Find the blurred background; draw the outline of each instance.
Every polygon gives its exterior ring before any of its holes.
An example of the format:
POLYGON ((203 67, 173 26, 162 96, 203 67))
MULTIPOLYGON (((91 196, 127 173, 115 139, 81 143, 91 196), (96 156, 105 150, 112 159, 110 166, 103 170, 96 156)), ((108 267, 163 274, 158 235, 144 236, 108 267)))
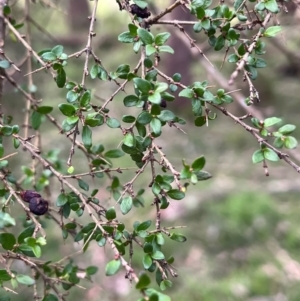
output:
MULTIPOLYGON (((180 276, 174 280, 173 288, 165 293, 172 295, 172 300, 209 301, 300 301, 300 226, 300 211, 299 200, 300 178, 296 171, 283 162, 269 163, 270 176, 266 177, 261 164, 253 165, 251 159, 253 152, 259 148, 257 141, 243 129, 219 113, 216 120, 210 122, 208 127, 195 128, 189 100, 179 98, 167 107, 188 121, 183 128, 186 134, 169 127, 158 141, 169 159, 179 171, 182 167, 181 158, 195 158, 204 154, 206 161, 205 170, 213 174, 213 179, 188 187, 187 197, 180 202, 174 200, 168 209, 162 213, 163 226, 187 226, 180 231, 188 238, 186 243, 167 242, 166 253, 175 257, 174 266, 180 276)), ((299 128, 300 67, 300 11, 293 2, 288 2, 289 13, 279 15, 276 21, 284 28, 276 38, 267 41, 266 54, 267 68, 259 70, 258 79, 253 82, 260 94, 261 102, 249 108, 244 108, 243 101, 249 94, 247 84, 238 79, 233 88, 226 85, 235 65, 226 62, 220 71, 225 51, 213 52, 202 33, 193 33, 192 27, 185 27, 215 67, 213 71, 199 54, 192 49, 187 40, 178 37, 179 30, 171 25, 157 25, 152 27, 152 32, 167 31, 173 35, 167 44, 175 49, 175 55, 162 54, 160 68, 170 76, 176 73, 182 74, 182 83, 189 84, 207 79, 212 86, 229 90, 242 89, 232 95, 236 101, 226 107, 238 117, 250 112, 262 119, 272 116, 282 118, 284 123, 294 124, 299 128)), ((31 5, 31 15, 37 25, 31 27, 33 48, 38 52, 62 44, 69 55, 85 47, 87 38, 92 1, 60 1, 37 1, 31 5)), ((131 18, 113 1, 99 1, 93 49, 108 71, 115 71, 120 64, 128 63, 133 70, 139 59, 139 54, 133 53, 131 44, 121 44, 117 39, 119 34, 126 31, 131 18)), ((82 284, 86 289, 78 288, 71 290, 69 299, 75 301, 83 300, 102 301, 135 300, 134 290, 121 272, 112 278, 105 277, 104 268, 107 261, 112 255, 109 247, 100 248, 94 243, 84 255, 74 256, 74 261, 83 266, 94 265, 99 266, 99 271, 93 278, 93 283, 86 282, 82 284)), ((33 75, 34 84, 37 88, 36 96, 43 99, 43 105, 55 106, 53 113, 62 122, 57 105, 64 102, 67 89, 57 89, 50 74, 41 72, 33 75)), ((81 245, 74 243, 70 237, 64 242, 58 227, 54 227, 52 220, 44 220, 49 241, 43 257, 57 260, 80 249, 81 245)), ((55 146, 59 157, 65 165, 71 144, 46 120, 41 126, 43 151, 47 153, 55 146)), ((14 116, 14 120, 23 119, 25 100, 7 84, 2 109, 14 116)), ((88 81, 87 85, 95 96, 93 102, 100 104, 118 88, 114 82, 88 81)), ((117 148, 122 136, 117 129, 115 135, 107 134, 104 126, 93 132, 94 137, 107 148, 117 148)), ((125 223, 129 226, 149 215, 149 208, 152 201, 150 193, 145 195, 145 207, 133 210, 126 217, 125 223)), ((66 69, 69 79, 81 82, 84 60, 84 56, 69 61, 66 69)), ((7 41, 6 48, 12 60, 18 61, 26 51, 12 37, 7 41)), ((31 163, 31 157, 20 152, 12 162, 12 171, 17 176, 22 176, 21 167, 31 163)), ((101 199, 105 205, 114 205, 105 187, 110 183, 104 178, 88 184, 100 189, 101 199)), ((118 95, 108 108, 117 117, 130 113, 121 104, 125 94, 118 95)), ((194 20, 185 10, 179 7, 163 19, 194 20)), ((149 1, 149 8, 154 15, 171 1, 149 1)), ((74 165, 76 172, 86 171, 84 158, 78 151, 74 165)), ((16 1, 12 8, 15 15, 21 17, 23 13, 23 1, 16 1)), ((52 180, 51 203, 55 204, 56 197, 59 193, 59 184, 52 180)), ((142 253, 137 252, 133 258, 138 271, 142 271, 142 253)), ((22 86, 28 84, 24 72, 13 76, 22 86)), ((300 153, 298 149, 288 152, 298 165, 300 161, 300 153)), ((114 161, 115 166, 129 166, 126 156, 114 161)), ((22 300, 31 300, 30 289, 26 288, 22 294, 22 300)), ((148 185, 149 179, 145 174, 136 185, 148 185)), ((133 173, 127 172, 119 178, 125 181, 132 178, 133 173)), ((22 227, 22 216, 18 221, 18 226, 22 227)), ((254 32, 244 32, 249 38, 254 32)), ((293 135, 299 139, 299 129, 293 135)), ((82 216, 82 224, 89 218, 82 216)), ((19 296, 11 300, 20 300, 19 296)), ((130 88, 125 91, 131 94, 130 88)))

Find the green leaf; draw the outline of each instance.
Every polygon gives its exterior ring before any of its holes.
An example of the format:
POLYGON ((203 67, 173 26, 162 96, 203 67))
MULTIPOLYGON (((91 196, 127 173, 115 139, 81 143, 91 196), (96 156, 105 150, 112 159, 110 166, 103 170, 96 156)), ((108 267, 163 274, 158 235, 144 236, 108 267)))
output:
POLYGON ((151 257, 156 260, 161 260, 165 259, 165 258, 164 254, 160 251, 157 250, 153 253, 152 253, 151 257))
POLYGON ((274 117, 270 117, 272 118, 268 118, 264 120, 264 127, 268 127, 273 126, 273 125, 282 121, 280 118, 274 117))
POLYGON ((150 221, 152 220, 148 220, 146 221, 141 223, 137 226, 136 230, 138 231, 142 231, 146 230, 150 227, 152 222, 150 221))
POLYGON ((146 54, 147 56, 151 56, 152 54, 156 53, 157 50, 154 46, 150 45, 146 45, 146 54))
POLYGON ((136 121, 134 120, 136 120, 134 116, 130 115, 123 115, 122 117, 122 121, 128 123, 132 123, 136 121))
POLYGON ((181 234, 177 233, 172 233, 170 236, 171 239, 178 242, 185 242, 187 240, 185 236, 181 234))
POLYGON ((179 94, 179 97, 193 98, 194 96, 194 92, 193 90, 189 88, 187 88, 183 89, 179 94))
POLYGON ((92 132, 90 128, 88 126, 84 125, 83 127, 82 134, 82 139, 83 143, 86 148, 90 148, 92 144, 92 132))
POLYGON ((0 243, 5 250, 11 250, 13 249, 15 244, 16 244, 16 239, 14 235, 10 233, 1 233, 0 236, 0 243))
POLYGON ((75 114, 76 110, 76 109, 73 105, 64 103, 60 104, 59 103, 59 107, 58 105, 60 111, 66 116, 73 116, 75 114))
POLYGON ((166 52, 172 54, 174 54, 174 50, 169 46, 168 45, 164 45, 162 46, 158 46, 158 51, 161 52, 166 52))
POLYGON ((90 91, 85 91, 82 96, 80 100, 80 105, 81 107, 85 107, 89 104, 91 99, 91 95, 90 91))
POLYGON ((104 153, 105 157, 112 158, 119 158, 123 156, 124 156, 124 152, 118 149, 113 149, 115 150, 110 150, 104 153))
POLYGON ((145 125, 151 122, 152 118, 153 118, 151 114, 150 113, 146 111, 142 111, 138 116, 137 119, 138 123, 142 125, 145 125))
POLYGON ((151 266, 153 262, 151 256, 149 254, 145 254, 143 257, 143 265, 145 269, 149 269, 151 266))
POLYGON ((34 225, 32 225, 28 227, 19 234, 18 239, 18 244, 20 244, 24 242, 25 238, 30 237, 31 237, 34 232, 35 228, 34 225))
POLYGON ((284 145, 287 149, 291 149, 296 148, 298 143, 296 139, 295 138, 291 136, 287 136, 284 140, 284 145))
POLYGON ((263 36, 271 38, 271 37, 275 37, 277 33, 281 31, 282 27, 281 29, 281 26, 272 26, 268 28, 267 28, 263 35, 263 36))
POLYGON ((206 117, 204 116, 200 116, 196 118, 194 122, 195 126, 200 127, 206 124, 206 117))
POLYGON ((134 3, 138 6, 143 9, 147 7, 147 2, 143 0, 133 0, 134 3))
POLYGON ((50 113, 53 109, 53 107, 49 106, 39 106, 36 111, 41 114, 46 114, 50 113))
POLYGON ((80 94, 71 90, 69 91, 68 92, 66 96, 66 98, 69 103, 73 103, 74 102, 78 99, 79 95, 80 94))
POLYGON ((262 162, 265 158, 264 159, 264 154, 262 150, 261 149, 256 151, 255 151, 253 155, 252 156, 252 161, 253 163, 257 163, 262 162))
POLYGON ((134 147, 135 145, 135 139, 134 137, 131 133, 127 133, 124 138, 123 141, 124 144, 129 147, 134 147))
POLYGON ((132 209, 133 201, 132 202, 132 197, 128 196, 126 198, 125 196, 122 200, 120 207, 122 214, 125 215, 132 209))
POLYGON ((85 271, 86 271, 87 274, 91 276, 92 275, 96 274, 98 270, 98 267, 94 266, 90 266, 88 267, 87 267, 85 271))
POLYGON ((264 148, 266 149, 263 149, 264 158, 270 161, 279 161, 279 158, 276 152, 269 148, 264 148))
POLYGON ((65 86, 66 80, 66 74, 63 68, 61 68, 57 70, 56 82, 58 87, 59 88, 63 88, 65 86))
POLYGON ((161 131, 161 121, 157 118, 153 118, 150 123, 150 126, 152 130, 155 135, 160 135, 161 131))
POLYGON ((157 91, 155 91, 155 92, 151 94, 148 98, 149 101, 154 104, 160 104, 161 102, 161 94, 157 91))
POLYGON ((51 294, 46 294, 48 295, 45 295, 42 301, 58 301, 58 299, 55 295, 51 294))
POLYGON ((229 63, 235 63, 239 61, 239 56, 236 55, 236 54, 233 54, 229 55, 228 59, 227 59, 229 63))
POLYGON ((264 5, 266 9, 273 13, 278 13, 279 11, 278 5, 276 1, 277 0, 268 0, 264 2, 264 5))
POLYGON ((50 52, 46 52, 41 55, 43 56, 41 56, 44 61, 50 61, 48 62, 55 61, 57 58, 56 54, 51 51, 50 52))
POLYGON ((202 181, 212 178, 212 175, 209 173, 205 171, 200 171, 196 173, 196 176, 198 181, 202 181))
POLYGON ((50 51, 55 54, 58 58, 63 54, 64 48, 62 45, 58 45, 54 47, 54 48, 50 51))
POLYGON ((141 78, 134 78, 133 81, 138 89, 143 93, 145 94, 149 94, 148 93, 152 88, 151 83, 148 81, 141 78))
POLYGON ((17 276, 16 274, 16 279, 19 283, 30 286, 31 284, 32 286, 35 282, 35 280, 30 277, 31 276, 18 274, 17 276))
POLYGON ((177 200, 180 200, 184 198, 185 197, 185 193, 177 189, 172 189, 168 191, 167 194, 170 198, 177 200))
POLYGON ((111 128, 118 128, 120 127, 120 123, 117 119, 113 118, 108 118, 106 122, 107 126, 111 128))
POLYGON ((4 154, 4 148, 2 144, 0 144, 0 158, 2 158, 4 154))
POLYGON ((59 208, 60 207, 64 206, 68 201, 68 200, 67 196, 63 193, 62 193, 57 197, 56 204, 59 208))
POLYGON ((172 286, 172 282, 169 280, 164 280, 162 281, 161 281, 160 285, 160 289, 163 291, 167 289, 167 288, 171 288, 172 286))
POLYGON ((78 183, 79 187, 86 191, 90 190, 89 189, 89 185, 87 183, 80 179, 78 179, 78 183))
POLYGON ((293 132, 296 128, 296 126, 291 124, 287 124, 283 126, 278 129, 278 133, 279 132, 284 135, 287 135, 293 132))
POLYGON ((0 282, 5 281, 7 281, 11 280, 11 277, 6 270, 2 269, 0 269, 0 282))
POLYGON ((216 42, 214 46, 214 50, 217 51, 221 50, 224 47, 225 43, 225 39, 223 35, 220 35, 216 40, 216 42))
POLYGON ((239 8, 242 8, 241 5, 244 1, 242 0, 236 0, 234 1, 234 5, 233 5, 235 10, 237 11, 239 8))
POLYGON ((42 122, 42 115, 39 113, 35 111, 32 114, 31 119, 31 123, 34 130, 37 130, 40 126, 42 122))
POLYGON ((9 62, 10 61, 5 60, 1 60, 0 63, 0 68, 5 69, 9 68, 11 65, 9 62))
POLYGON ((151 282, 151 281, 148 275, 144 273, 140 275, 139 280, 136 285, 136 289, 143 289, 147 287, 151 282))
POLYGON ((105 270, 106 277, 107 276, 111 276, 116 274, 119 270, 121 266, 121 262, 120 259, 116 259, 118 260, 113 260, 108 263, 107 264, 105 270))
POLYGON ((133 43, 135 40, 135 36, 133 35, 128 31, 126 32, 121 33, 118 37, 118 41, 122 42, 123 43, 133 43))
POLYGON ((139 101, 139 98, 137 96, 133 95, 129 95, 127 96, 123 99, 124 106, 125 105, 127 107, 131 107, 136 106, 139 101))
POLYGON ((143 28, 138 28, 137 32, 138 34, 138 35, 142 41, 145 45, 152 44, 154 41, 154 36, 149 32, 143 28))
POLYGON ((116 218, 116 212, 114 207, 112 207, 108 209, 107 210, 105 215, 108 220, 112 220, 116 218))
POLYGON ((174 120, 176 116, 175 116, 173 112, 168 110, 162 110, 164 111, 160 111, 162 112, 157 116, 160 120, 165 122, 174 120))
POLYGON ((205 165, 206 161, 204 157, 205 156, 202 156, 196 159, 195 160, 192 164, 192 167, 193 171, 197 172, 198 171, 202 170, 205 165))
POLYGON ((170 37, 171 36, 170 33, 166 32, 162 33, 160 33, 156 35, 154 42, 157 46, 162 46, 170 37))

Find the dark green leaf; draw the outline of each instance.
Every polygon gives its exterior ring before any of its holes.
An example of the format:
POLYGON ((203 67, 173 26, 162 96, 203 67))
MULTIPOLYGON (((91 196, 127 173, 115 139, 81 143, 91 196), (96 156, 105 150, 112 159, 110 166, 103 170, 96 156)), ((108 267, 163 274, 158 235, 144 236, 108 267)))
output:
POLYGON ((68 201, 68 200, 67 196, 63 193, 61 193, 58 197, 56 201, 56 205, 59 207, 61 207, 65 205, 68 201))
POLYGON ((185 236, 181 234, 177 233, 172 233, 170 236, 171 239, 178 242, 185 242, 187 240, 185 236))
POLYGON ((7 281, 11 280, 11 277, 6 270, 2 269, 0 269, 0 282, 5 281, 7 281))
POLYGON ((84 125, 83 127, 82 134, 82 139, 83 143, 86 148, 90 148, 92 144, 92 132, 88 126, 84 125))
POLYGON ((0 236, 0 243, 5 250, 12 250, 14 246, 16 243, 16 239, 14 235, 10 233, 1 233, 0 236))
POLYGON ((91 99, 91 95, 90 91, 85 91, 82 96, 80 100, 80 105, 81 107, 85 107, 89 104, 91 99))
POLYGON ((112 220, 116 218, 116 212, 114 207, 109 208, 106 212, 106 217, 108 220, 112 220))
POLYGON ((205 160, 204 156, 202 156, 198 158, 192 163, 192 167, 193 171, 198 172, 196 171, 200 171, 205 165, 206 160, 205 160))
POLYGON ((89 189, 89 185, 87 183, 80 179, 78 179, 78 183, 79 187, 86 191, 90 190, 89 189))
POLYGON ((63 88, 65 86, 66 80, 66 74, 63 68, 61 68, 57 70, 56 82, 58 87, 61 88, 63 88))
POLYGON ((79 95, 80 94, 71 90, 69 91, 68 92, 66 96, 66 98, 69 103, 73 103, 74 102, 78 99, 79 95))
POLYGON ((136 289, 143 289, 147 287, 151 282, 151 281, 148 275, 144 273, 140 275, 139 280, 136 285, 136 289))
POLYGON ((73 105, 64 103, 60 104, 59 103, 59 107, 58 105, 60 111, 66 116, 73 116, 75 114, 76 110, 76 109, 73 105))
POLYGON ((151 83, 148 81, 141 78, 137 78, 139 77, 135 78, 134 77, 133 81, 138 89, 143 93, 146 94, 150 93, 149 92, 152 88, 151 83))
POLYGON ((171 189, 173 190, 169 190, 167 193, 167 195, 171 198, 176 200, 180 200, 184 198, 185 197, 185 193, 177 189, 171 189))
POLYGON ((86 271, 87 274, 91 276, 92 275, 96 274, 98 270, 98 267, 94 266, 90 266, 88 267, 87 267, 85 271, 86 271))
POLYGON ((104 155, 109 158, 118 158, 124 156, 124 152, 118 149, 113 149, 115 150, 110 150, 106 152, 105 153, 104 155))
POLYGON ((41 114, 46 114, 50 113, 53 109, 53 107, 49 106, 39 106, 36 111, 41 114))
POLYGON ((42 120, 42 115, 39 113, 35 111, 32 113, 31 120, 32 126, 34 130, 36 130, 40 127, 42 120))
POLYGON ((138 116, 137 119, 138 123, 142 125, 145 125, 151 122, 152 118, 153 118, 151 114, 150 113, 146 111, 142 111, 138 116))
POLYGON ((18 239, 18 243, 20 244, 24 242, 25 238, 30 237, 31 237, 34 232, 35 228, 34 225, 32 225, 28 227, 19 234, 18 239))
POLYGON ((123 101, 124 105, 127 107, 129 107, 136 106, 139 100, 139 98, 137 96, 133 95, 129 95, 125 97, 123 101))
POLYGON ((47 296, 46 294, 42 301, 58 301, 58 299, 55 295, 51 294, 47 294, 47 296))

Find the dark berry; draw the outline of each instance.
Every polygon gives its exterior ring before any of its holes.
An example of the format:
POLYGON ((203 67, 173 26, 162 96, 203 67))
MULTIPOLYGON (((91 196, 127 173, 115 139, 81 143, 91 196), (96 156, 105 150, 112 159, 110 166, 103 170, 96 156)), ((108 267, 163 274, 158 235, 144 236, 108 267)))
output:
POLYGON ((22 192, 21 191, 20 195, 22 199, 26 202, 30 202, 31 199, 37 197, 41 197, 41 195, 35 191, 31 190, 26 190, 22 192))
POLYGON ((48 201, 47 201, 40 197, 34 197, 30 200, 29 207, 30 211, 36 215, 41 215, 45 214, 48 210, 48 201))
POLYGON ((147 7, 143 9, 138 6, 139 5, 133 4, 131 6, 130 4, 131 13, 138 16, 138 17, 142 18, 146 18, 150 16, 151 14, 151 13, 147 7))
POLYGON ((165 108, 167 107, 167 103, 166 100, 162 99, 160 105, 160 107, 165 108))

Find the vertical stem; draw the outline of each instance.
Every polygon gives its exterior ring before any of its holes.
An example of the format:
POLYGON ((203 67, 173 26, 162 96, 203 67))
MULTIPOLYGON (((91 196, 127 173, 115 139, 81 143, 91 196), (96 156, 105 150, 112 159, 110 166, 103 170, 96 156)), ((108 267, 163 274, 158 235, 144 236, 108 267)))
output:
MULTIPOLYGON (((4 48, 5 40, 5 22, 3 13, 3 9, 6 4, 7 4, 8 0, 0 0, 0 48, 2 49, 4 48)), ((2 101, 3 103, 3 92, 4 80, 4 76, 5 72, 4 69, 0 68, 0 117, 2 112, 1 105, 2 101)))

